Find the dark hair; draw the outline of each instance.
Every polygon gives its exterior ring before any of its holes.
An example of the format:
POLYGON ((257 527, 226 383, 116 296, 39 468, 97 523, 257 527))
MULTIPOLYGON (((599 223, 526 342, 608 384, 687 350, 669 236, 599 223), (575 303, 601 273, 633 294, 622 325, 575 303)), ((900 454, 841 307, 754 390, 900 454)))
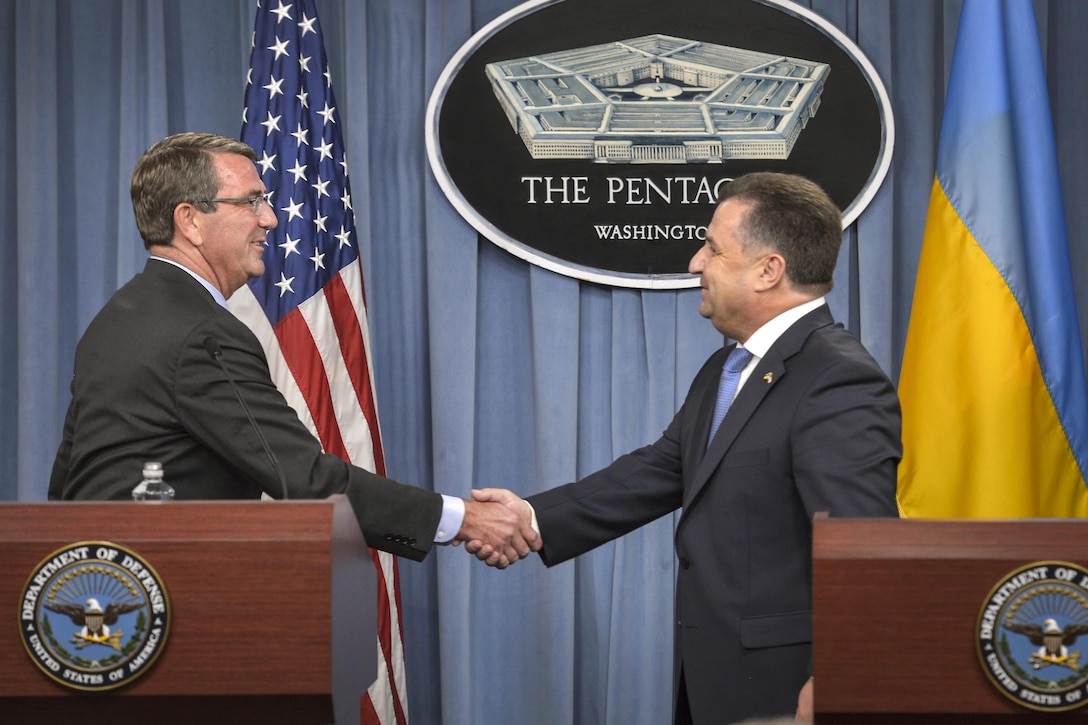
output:
POLYGON ((819 295, 829 292, 833 285, 833 275, 842 239, 842 218, 839 208, 819 185, 801 176, 781 173, 757 172, 741 176, 724 185, 718 199, 719 205, 728 199, 742 200, 749 205, 740 229, 744 246, 755 245, 777 251, 786 260, 786 275, 795 289, 819 295))
MULTIPOLYGON (((236 139, 209 133, 184 133, 170 136, 152 145, 139 159, 131 176, 130 191, 137 226, 146 248, 156 245, 169 245, 174 235, 173 213, 178 204, 214 198, 218 192, 220 183, 215 170, 213 154, 220 153, 241 155, 255 161, 257 155, 250 146, 236 139)), ((206 213, 214 210, 215 204, 197 205, 206 213)))

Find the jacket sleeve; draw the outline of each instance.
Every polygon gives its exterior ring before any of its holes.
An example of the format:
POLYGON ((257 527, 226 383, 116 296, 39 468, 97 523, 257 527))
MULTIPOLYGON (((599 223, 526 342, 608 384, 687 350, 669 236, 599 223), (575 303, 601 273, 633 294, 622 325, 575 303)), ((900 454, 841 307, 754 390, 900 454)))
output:
POLYGON ((74 418, 76 414, 74 401, 69 404, 63 426, 62 439, 53 463, 48 490, 48 500, 64 500, 65 488, 68 477, 73 435, 74 418))
POLYGON ((361 529, 370 546, 415 560, 422 560, 431 548, 443 505, 439 494, 379 476, 324 452, 318 439, 307 429, 273 383, 262 348, 253 333, 234 317, 222 314, 196 327, 180 350, 174 385, 178 414, 189 433, 272 497, 282 498, 280 478, 239 401, 241 395, 280 465, 289 498, 312 499, 343 492, 348 496, 361 529), (222 351, 222 362, 234 379, 238 396, 223 369, 204 346, 206 338, 214 336, 222 351))
POLYGON ((870 358, 843 357, 813 380, 809 390, 799 403, 790 426, 797 489, 810 520, 815 513, 825 511, 834 517, 898 516, 895 495, 897 466, 902 454, 900 433, 901 421, 899 402, 894 386, 870 358))
POLYGON ((671 512, 680 507, 682 501, 683 483, 677 436, 680 414, 656 443, 622 456, 609 466, 579 481, 561 486, 528 498, 536 513, 543 543, 540 555, 545 565, 552 566, 584 553, 671 512))

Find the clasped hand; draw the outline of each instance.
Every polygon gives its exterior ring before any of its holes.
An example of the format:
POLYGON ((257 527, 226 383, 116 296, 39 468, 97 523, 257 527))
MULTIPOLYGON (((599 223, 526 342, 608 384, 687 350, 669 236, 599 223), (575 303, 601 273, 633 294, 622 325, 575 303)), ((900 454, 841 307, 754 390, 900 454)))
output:
POLYGON ((465 542, 467 551, 491 566, 503 569, 528 555, 530 551, 540 551, 542 540, 531 525, 531 509, 527 503, 510 490, 489 488, 471 491, 472 499, 465 500, 465 516, 460 530, 453 545, 465 542))

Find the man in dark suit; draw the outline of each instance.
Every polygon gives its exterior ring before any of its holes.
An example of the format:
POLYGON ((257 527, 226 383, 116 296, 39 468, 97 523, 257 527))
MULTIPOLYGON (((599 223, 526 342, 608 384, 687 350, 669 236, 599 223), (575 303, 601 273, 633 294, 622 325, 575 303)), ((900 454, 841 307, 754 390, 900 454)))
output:
POLYGON ((678 558, 674 668, 676 722, 718 725, 758 716, 791 715, 812 718, 811 641, 811 520, 821 510, 835 517, 896 516, 896 468, 901 455, 899 402, 893 384, 859 342, 833 320, 823 296, 830 290, 842 234, 840 212, 819 186, 794 175, 759 173, 741 177, 725 186, 702 247, 690 262, 690 271, 701 276, 701 311, 723 335, 739 342, 715 353, 697 375, 679 412, 657 442, 618 459, 611 466, 582 480, 530 497, 544 543, 540 555, 548 567, 558 564, 682 507, 674 541, 678 558), (723 395, 728 410, 715 433, 710 433, 727 359, 736 347, 747 351, 735 366, 739 392, 723 395))
POLYGON ((151 256, 143 271, 117 292, 89 325, 77 348, 71 400, 49 487, 49 499, 128 499, 146 461, 160 461, 179 499, 238 499, 281 496, 284 485, 289 498, 322 498, 335 493, 347 494, 369 546, 421 561, 435 543, 451 543, 483 537, 490 542, 485 561, 504 567, 540 545, 523 509, 445 496, 383 478, 325 453, 272 383, 264 353, 255 335, 226 308, 226 299, 250 279, 263 273, 266 233, 278 223, 254 163, 256 154, 243 142, 211 134, 178 134, 153 145, 137 162, 130 187, 138 229, 151 256), (282 479, 238 400, 232 378, 282 468, 282 479))

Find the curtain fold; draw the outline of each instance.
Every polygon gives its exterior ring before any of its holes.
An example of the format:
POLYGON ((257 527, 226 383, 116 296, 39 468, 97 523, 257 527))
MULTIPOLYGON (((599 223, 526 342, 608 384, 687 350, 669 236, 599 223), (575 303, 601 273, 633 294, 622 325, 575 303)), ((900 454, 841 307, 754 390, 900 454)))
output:
MULTIPOLYGON (((317 0, 343 126, 368 295, 377 401, 389 474, 398 480, 467 498, 472 487, 503 486, 526 496, 583 476, 659 436, 682 401, 693 375, 722 339, 698 313, 699 290, 641 291, 585 283, 534 267, 481 238, 453 209, 430 172, 423 138, 428 97, 447 61, 475 31, 519 3, 514 0, 317 0)), ((238 135, 255 0, 0 0, 0 32, 7 41, 0 63, 2 166, 0 181, 0 416, 0 500, 43 500, 64 413, 76 341, 108 296, 142 267, 144 256, 128 200, 128 176, 146 146, 168 134, 192 129, 238 135)), ((673 515, 571 562, 546 570, 534 557, 504 572, 488 570, 458 548, 442 547, 420 564, 400 563, 410 715, 413 723, 657 724, 670 718, 672 678, 673 515)), ((827 18, 861 46, 884 80, 895 112, 895 148, 891 170, 874 200, 847 233, 831 299, 834 314, 862 339, 894 380, 899 375, 960 0, 806 0, 802 4, 827 18)), ((1077 0, 1034 0, 1049 74, 1082 336, 1088 340, 1088 197, 1088 140, 1083 132, 1088 87, 1082 38, 1088 33, 1088 5, 1077 0)))

